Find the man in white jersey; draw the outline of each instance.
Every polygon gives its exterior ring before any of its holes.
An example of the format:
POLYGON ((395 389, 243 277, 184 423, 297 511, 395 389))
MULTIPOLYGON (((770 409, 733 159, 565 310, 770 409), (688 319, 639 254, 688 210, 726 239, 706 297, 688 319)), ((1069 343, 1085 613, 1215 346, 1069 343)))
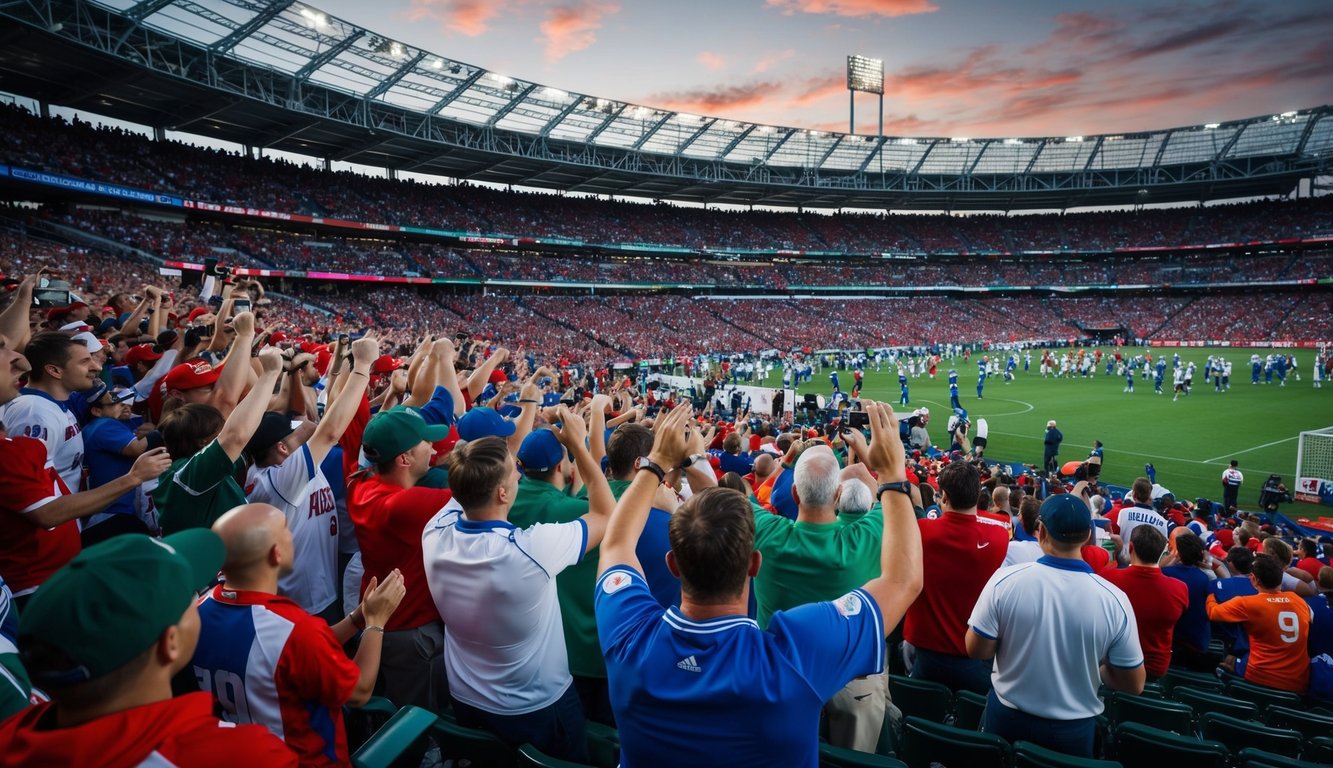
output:
MULTIPOLYGON (((1135 480, 1127 500, 1130 504, 1121 508, 1117 518, 1121 541, 1128 541, 1133 529, 1139 525, 1146 524, 1155 527, 1162 532, 1164 536, 1169 536, 1168 524, 1165 518, 1152 507, 1153 484, 1146 478, 1140 477, 1135 480)), ((1128 546, 1120 550, 1119 558, 1122 563, 1128 563, 1128 546)))
POLYGON ((293 536, 296 557, 294 569, 279 579, 279 590, 309 613, 335 619, 341 616, 337 575, 338 532, 335 495, 319 466, 351 422, 367 386, 370 366, 378 354, 378 341, 367 337, 352 343, 353 365, 344 385, 317 426, 311 422, 301 422, 295 428, 286 413, 266 412, 245 451, 254 462, 244 483, 248 501, 272 504, 284 513, 293 536))
POLYGON ((31 366, 28 386, 20 390, 20 395, 3 408, 3 422, 9 435, 33 437, 45 444, 48 458, 70 491, 77 492, 81 487, 84 446, 78 419, 68 408, 70 394, 91 388, 101 368, 95 361, 84 344, 63 333, 49 332, 35 335, 25 348, 24 354, 31 366))

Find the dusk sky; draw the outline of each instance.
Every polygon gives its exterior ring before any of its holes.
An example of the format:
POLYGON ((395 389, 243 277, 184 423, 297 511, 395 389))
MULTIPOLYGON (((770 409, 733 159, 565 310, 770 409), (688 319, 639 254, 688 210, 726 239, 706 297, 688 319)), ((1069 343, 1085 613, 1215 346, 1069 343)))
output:
MULTIPOLYGON (((1233 0, 1178 2, 1084 0, 1071 2, 946 0, 454 0, 312 0, 315 7, 408 44, 518 78, 576 92, 698 114, 823 130, 846 131, 845 55, 854 53, 883 58, 886 72, 885 133, 934 136, 1060 136, 1144 130, 1228 120, 1333 103, 1333 0, 1233 0)), ((857 132, 875 133, 878 109, 875 96, 857 95, 857 132)))

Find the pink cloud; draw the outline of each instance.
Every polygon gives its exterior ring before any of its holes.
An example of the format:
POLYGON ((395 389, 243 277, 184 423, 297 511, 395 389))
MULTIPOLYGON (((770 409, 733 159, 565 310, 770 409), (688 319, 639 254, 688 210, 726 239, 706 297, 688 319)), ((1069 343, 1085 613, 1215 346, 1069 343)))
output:
POLYGON ((555 61, 575 52, 586 49, 596 41, 596 31, 601 28, 604 17, 618 13, 621 7, 615 2, 599 2, 595 0, 586 0, 576 3, 556 6, 548 10, 545 18, 540 25, 547 61, 555 61))
POLYGON ((756 73, 762 73, 766 72, 777 65, 793 58, 797 53, 795 49, 787 49, 780 51, 768 54, 759 59, 752 67, 752 71, 756 73))
POLYGON ((696 61, 705 67, 710 70, 717 71, 723 69, 726 65, 726 58, 720 54, 709 51, 702 51, 696 57, 696 61))
POLYGON ((809 14, 830 14, 849 17, 879 16, 894 17, 936 12, 939 8, 928 0, 765 0, 768 7, 780 9, 784 15, 792 15, 798 12, 809 14))
POLYGON ((479 36, 489 30, 489 22, 505 8, 505 0, 410 0, 410 4, 405 14, 408 20, 413 22, 432 21, 439 23, 447 30, 471 37, 479 36))

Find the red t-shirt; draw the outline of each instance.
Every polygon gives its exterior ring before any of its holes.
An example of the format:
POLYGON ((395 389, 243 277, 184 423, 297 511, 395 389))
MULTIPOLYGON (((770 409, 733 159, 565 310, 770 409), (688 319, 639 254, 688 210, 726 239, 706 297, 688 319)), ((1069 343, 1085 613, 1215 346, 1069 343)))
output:
POLYGON ((977 515, 979 520, 986 524, 991 524, 1004 529, 1007 534, 1007 539, 1011 539, 1013 535, 1013 524, 1012 517, 1005 513, 985 511, 978 510, 977 515))
POLYGON ((359 474, 349 482, 347 497, 348 515, 354 525, 361 552, 364 571, 361 589, 363 595, 372 576, 382 580, 396 567, 402 572, 407 594, 384 628, 388 631, 415 628, 441 620, 427 585, 423 561, 422 536, 425 526, 451 498, 450 490, 418 487, 407 488, 387 483, 377 475, 359 474))
POLYGON ((1305 557, 1298 561, 1295 567, 1299 568, 1312 576, 1312 577, 1317 578, 1322 567, 1325 567, 1323 562, 1313 557, 1305 557))
POLYGON ((70 492, 48 459, 46 445, 35 438, 13 437, 0 441, 0 491, 0 573, 15 595, 30 594, 56 571, 78 554, 81 548, 77 523, 72 520, 50 529, 42 528, 28 514, 70 492))
POLYGON ((1156 567, 1133 565, 1123 569, 1108 569, 1098 574, 1126 593, 1134 610, 1139 638, 1144 654, 1145 671, 1149 676, 1160 677, 1166 673, 1170 664, 1174 627, 1187 608, 1189 603, 1188 588, 1182 581, 1166 576, 1156 567))
POLYGON ((209 694, 198 692, 127 709, 70 728, 58 728, 55 724, 55 704, 48 703, 28 708, 0 724, 0 768, 19 768, 40 765, 95 766, 102 768, 127 768, 143 765, 213 768, 297 766, 297 757, 284 743, 259 725, 234 726, 213 716, 213 699, 209 694))
POLYGON ((269 593, 226 589, 218 584, 200 603, 201 639, 192 664, 194 674, 221 702, 225 715, 230 721, 264 725, 299 755, 302 766, 333 766, 349 764, 350 758, 342 711, 360 679, 360 668, 348 657, 326 622, 306 612, 290 599, 269 593), (239 691, 215 683, 218 679, 245 681, 239 691))
POLYGON ((966 657, 965 637, 971 612, 985 584, 1002 563, 1007 550, 1009 535, 1002 526, 981 522, 976 516, 944 510, 937 519, 918 519, 922 541, 924 576, 923 590, 906 612, 903 637, 916 647, 939 653, 966 657))

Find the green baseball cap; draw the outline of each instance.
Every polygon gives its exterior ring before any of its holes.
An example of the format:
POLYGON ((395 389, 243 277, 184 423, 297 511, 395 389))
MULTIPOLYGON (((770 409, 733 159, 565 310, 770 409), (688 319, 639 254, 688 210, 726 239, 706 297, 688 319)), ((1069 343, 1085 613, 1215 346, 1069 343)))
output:
POLYGON ((445 439, 449 433, 449 426, 428 424, 417 411, 402 406, 377 413, 368 423, 362 436, 362 447, 367 458, 374 463, 386 462, 409 450, 423 441, 434 443, 445 439))
POLYGON ((20 648, 33 639, 59 651, 71 661, 70 668, 35 674, 33 679, 54 687, 64 687, 99 678, 133 660, 155 643, 165 629, 178 623, 199 590, 215 579, 226 555, 220 537, 209 529, 190 529, 158 540, 143 534, 124 534, 83 550, 42 585, 20 615, 20 648))

